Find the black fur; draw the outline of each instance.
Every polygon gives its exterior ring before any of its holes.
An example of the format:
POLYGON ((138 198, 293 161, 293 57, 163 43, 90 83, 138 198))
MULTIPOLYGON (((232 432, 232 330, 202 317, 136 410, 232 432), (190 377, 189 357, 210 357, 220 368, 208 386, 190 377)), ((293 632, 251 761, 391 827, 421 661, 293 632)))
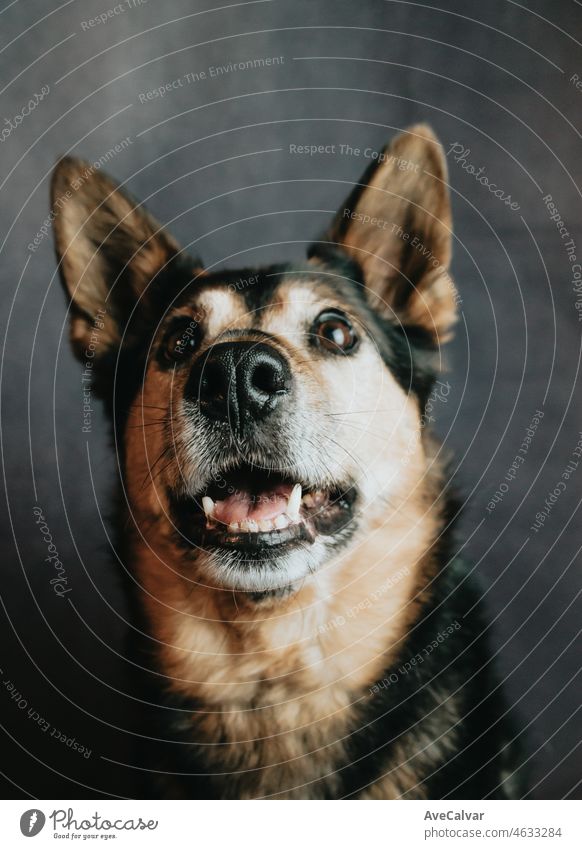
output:
POLYGON ((434 583, 432 600, 402 646, 401 661, 390 668, 365 697, 359 713, 358 727, 350 739, 350 763, 342 770, 343 796, 355 796, 384 773, 391 747, 400 742, 409 753, 409 767, 423 774, 424 746, 431 745, 439 750, 438 766, 429 770, 424 782, 429 799, 494 799, 513 798, 521 793, 522 779, 515 771, 519 763, 519 741, 499 686, 491 657, 487 630, 473 579, 463 561, 456 560, 444 567, 434 583), (454 629, 426 659, 425 651, 438 634, 447 634, 452 625, 454 629), (457 714, 458 720, 451 720, 450 713, 457 714))

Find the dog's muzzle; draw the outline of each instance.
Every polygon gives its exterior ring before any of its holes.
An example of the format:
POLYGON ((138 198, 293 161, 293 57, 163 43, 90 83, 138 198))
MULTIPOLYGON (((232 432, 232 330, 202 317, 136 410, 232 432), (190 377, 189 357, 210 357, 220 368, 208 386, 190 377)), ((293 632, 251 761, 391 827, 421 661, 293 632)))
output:
POLYGON ((169 493, 176 524, 184 545, 236 550, 255 556, 274 557, 292 548, 310 546, 319 535, 328 539, 346 534, 353 523, 356 491, 351 480, 323 482, 300 471, 283 449, 283 434, 293 416, 297 395, 290 364, 283 352, 265 340, 240 339, 220 342, 202 353, 193 364, 183 395, 200 414, 192 419, 205 431, 206 451, 214 445, 215 459, 213 471, 187 494, 169 493))

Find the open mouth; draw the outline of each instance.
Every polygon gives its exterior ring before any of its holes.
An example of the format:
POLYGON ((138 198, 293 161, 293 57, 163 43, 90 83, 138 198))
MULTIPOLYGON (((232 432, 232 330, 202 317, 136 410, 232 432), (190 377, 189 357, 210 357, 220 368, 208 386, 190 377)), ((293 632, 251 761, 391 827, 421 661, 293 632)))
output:
POLYGON ((356 495, 355 488, 350 485, 319 488, 294 479, 290 476, 248 465, 242 465, 216 479, 194 498, 174 499, 174 510, 181 533, 191 544, 254 551, 313 543, 318 535, 334 535, 343 529, 352 518, 356 495))

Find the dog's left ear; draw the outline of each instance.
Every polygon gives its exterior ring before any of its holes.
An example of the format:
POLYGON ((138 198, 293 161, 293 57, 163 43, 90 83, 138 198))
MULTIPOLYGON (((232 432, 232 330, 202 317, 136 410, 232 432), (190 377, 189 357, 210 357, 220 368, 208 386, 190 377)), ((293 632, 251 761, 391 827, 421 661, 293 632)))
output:
POLYGON ((89 347, 94 361, 102 361, 106 355, 117 350, 120 340, 128 331, 128 323, 147 310, 153 289, 152 283, 180 251, 179 245, 146 210, 131 198, 110 178, 85 161, 66 156, 57 165, 53 173, 51 191, 56 251, 62 281, 70 299, 72 346, 80 359, 89 347))
POLYGON ((448 338, 456 316, 457 291, 448 273, 451 256, 451 213, 444 151, 429 127, 418 124, 400 135, 377 156, 336 215, 331 227, 320 242, 313 245, 310 254, 313 260, 325 254, 325 243, 335 243, 362 267, 368 297, 374 307, 408 327, 420 330, 431 343, 437 346, 448 338))

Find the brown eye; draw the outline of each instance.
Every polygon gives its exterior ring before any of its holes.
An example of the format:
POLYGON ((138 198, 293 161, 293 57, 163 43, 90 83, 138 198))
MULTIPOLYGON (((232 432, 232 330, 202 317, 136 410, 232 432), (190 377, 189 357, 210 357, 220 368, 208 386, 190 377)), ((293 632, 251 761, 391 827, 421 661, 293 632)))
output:
POLYGON ((188 321, 182 321, 171 328, 165 337, 163 345, 163 355, 165 360, 171 363, 179 363, 187 360, 192 353, 196 350, 199 340, 199 327, 198 322, 193 319, 188 321))
POLYGON ((336 354, 346 353, 354 349, 358 338, 347 316, 339 311, 327 310, 319 315, 313 326, 313 337, 315 342, 319 347, 336 354))

